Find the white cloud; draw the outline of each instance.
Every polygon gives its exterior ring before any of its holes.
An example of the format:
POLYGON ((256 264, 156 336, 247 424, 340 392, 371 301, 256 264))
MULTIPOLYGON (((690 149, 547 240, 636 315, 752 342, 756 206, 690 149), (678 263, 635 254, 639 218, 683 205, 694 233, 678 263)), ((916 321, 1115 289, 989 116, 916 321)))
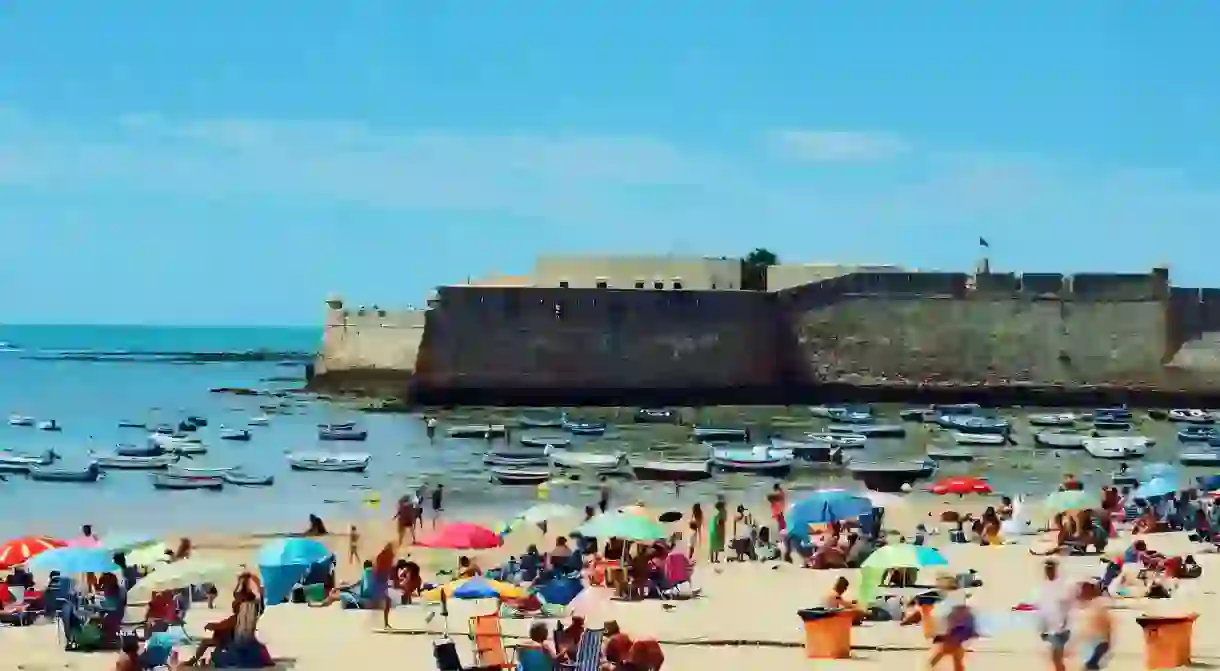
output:
POLYGON ((769 137, 770 146, 780 155, 805 161, 834 163, 845 162, 871 162, 889 160, 910 151, 911 145, 903 138, 895 134, 845 131, 787 129, 772 132, 769 137))

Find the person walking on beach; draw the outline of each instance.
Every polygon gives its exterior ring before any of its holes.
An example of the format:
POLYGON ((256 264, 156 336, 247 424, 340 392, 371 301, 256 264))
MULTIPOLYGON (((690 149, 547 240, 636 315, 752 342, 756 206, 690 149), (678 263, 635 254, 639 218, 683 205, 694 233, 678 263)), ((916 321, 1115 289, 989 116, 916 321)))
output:
POLYGON ((1092 581, 1086 581, 1079 586, 1079 598, 1082 615, 1080 622, 1085 663, 1083 668, 1087 671, 1098 671, 1103 668, 1113 646, 1113 623, 1110 611, 1111 605, 1102 594, 1100 585, 1092 581))
POLYGON ((433 514, 432 519, 432 528, 435 529, 443 509, 443 484, 439 484, 431 491, 431 505, 433 514))
POLYGON ((767 500, 770 506, 771 515, 777 526, 777 537, 784 537, 786 530, 786 521, 784 512, 786 505, 786 496, 779 482, 774 484, 773 489, 767 496, 767 500))
POLYGON ((950 575, 942 575, 937 578, 937 592, 941 595, 941 599, 932 610, 931 615, 934 621, 933 627, 934 631, 932 653, 929 659, 929 668, 934 669, 946 656, 951 660, 953 671, 964 671, 965 667, 966 643, 977 636, 973 611, 967 604, 965 595, 959 590, 956 579, 950 575))
POLYGON ((720 557, 724 550, 726 526, 727 523, 726 516, 725 504, 723 500, 718 500, 715 505, 713 514, 711 520, 709 535, 709 561, 714 564, 720 563, 720 557))
POLYGON ((602 513, 606 512, 609 506, 611 495, 611 491, 609 482, 606 476, 602 475, 600 478, 599 493, 599 508, 602 513))
POLYGON ((693 561, 703 536, 703 513, 700 503, 695 503, 692 507, 689 524, 691 531, 691 538, 689 552, 689 557, 693 561))
POLYGON ((351 524, 349 531, 349 540, 348 561, 354 565, 360 563, 361 559, 359 555, 359 543, 360 535, 356 524, 351 524))
POLYGON ((389 596, 389 586, 395 574, 395 549, 392 543, 386 543, 374 560, 369 598, 374 607, 382 610, 384 629, 390 629, 389 616, 392 605, 389 596))
POLYGON ((407 531, 410 531, 412 544, 416 542, 415 529, 417 518, 417 512, 418 506, 412 494, 408 493, 400 497, 394 518, 396 523, 397 531, 397 543, 400 548, 403 544, 407 531))
POLYGON ((1065 671, 1065 652, 1071 635, 1069 621, 1070 614, 1075 595, 1072 587, 1059 576, 1058 561, 1049 557, 1043 564, 1045 580, 1037 604, 1041 633, 1041 637, 1049 646, 1051 663, 1054 671, 1065 671))

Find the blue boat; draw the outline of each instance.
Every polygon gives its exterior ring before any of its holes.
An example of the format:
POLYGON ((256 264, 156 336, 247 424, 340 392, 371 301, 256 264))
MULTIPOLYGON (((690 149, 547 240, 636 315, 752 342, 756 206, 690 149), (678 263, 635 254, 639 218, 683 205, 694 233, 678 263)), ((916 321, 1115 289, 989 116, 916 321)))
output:
POLYGON ((586 422, 570 420, 565 414, 562 421, 562 428, 572 434, 577 435, 601 435, 605 433, 607 426, 605 422, 586 422))
POLYGON ((1119 421, 1131 421, 1133 418, 1132 412, 1125 405, 1116 407, 1097 409, 1094 413, 1094 420, 1119 421))
POLYGON ((145 445, 125 444, 120 444, 115 448, 115 453, 122 456, 160 456, 166 452, 159 443, 150 440, 145 445))
POLYGON ((720 427, 707 427, 695 426, 692 431, 692 438, 698 442, 744 442, 749 440, 749 433, 748 429, 742 428, 720 427))
POLYGON ((366 440, 368 435, 367 431, 361 430, 356 427, 354 423, 343 423, 339 424, 318 424, 318 436, 319 440, 339 441, 362 441, 366 440))
POLYGON ((1206 442, 1211 440, 1217 436, 1217 432, 1215 428, 1211 426, 1193 425, 1187 425, 1178 430, 1177 437, 1180 442, 1206 442))
POLYGON ((715 448, 711 451, 710 462, 713 467, 721 471, 736 472, 748 472, 781 477, 788 474, 792 469, 795 458, 791 451, 772 451, 769 446, 758 446, 754 448, 715 448))
POLYGON ((937 419, 937 424, 941 427, 965 433, 988 434, 1007 434, 1011 429, 1010 421, 1000 418, 969 415, 940 415, 937 419))

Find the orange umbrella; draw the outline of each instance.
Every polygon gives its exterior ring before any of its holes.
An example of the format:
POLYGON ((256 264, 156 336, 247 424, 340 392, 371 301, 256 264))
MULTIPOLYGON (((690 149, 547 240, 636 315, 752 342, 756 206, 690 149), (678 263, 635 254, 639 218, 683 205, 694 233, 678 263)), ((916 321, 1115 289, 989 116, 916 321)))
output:
POLYGON ((36 536, 28 536, 8 541, 0 546, 0 569, 8 569, 24 563, 33 557, 47 550, 64 547, 67 545, 64 541, 48 537, 36 536))

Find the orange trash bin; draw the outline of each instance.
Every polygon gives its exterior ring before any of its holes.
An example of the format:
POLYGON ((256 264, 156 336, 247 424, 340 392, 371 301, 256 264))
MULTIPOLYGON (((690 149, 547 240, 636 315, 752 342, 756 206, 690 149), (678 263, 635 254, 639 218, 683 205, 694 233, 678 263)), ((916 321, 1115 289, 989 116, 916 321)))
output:
POLYGON ((854 611, 842 609, 811 608, 797 611, 804 624, 805 636, 805 648, 808 659, 845 659, 850 657, 851 649, 851 633, 855 615, 854 611))
POLYGON ((1146 668, 1150 670, 1175 668, 1191 664, 1191 648, 1194 622, 1199 615, 1192 613, 1178 616, 1142 616, 1136 620, 1143 630, 1145 641, 1145 654, 1146 668))

